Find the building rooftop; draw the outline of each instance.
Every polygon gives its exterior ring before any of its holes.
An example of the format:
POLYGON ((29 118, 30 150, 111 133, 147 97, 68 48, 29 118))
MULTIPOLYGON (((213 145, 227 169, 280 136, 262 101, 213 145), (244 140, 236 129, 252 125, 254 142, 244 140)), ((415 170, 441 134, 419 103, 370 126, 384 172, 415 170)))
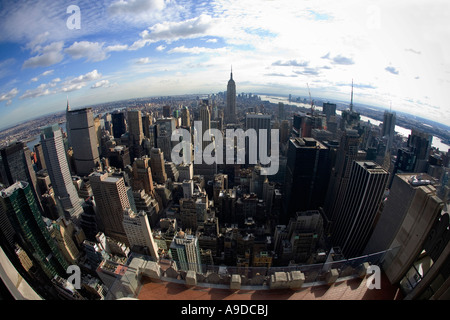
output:
POLYGON ((329 285, 324 285, 302 288, 297 290, 291 289, 259 290, 235 290, 200 287, 189 287, 183 284, 168 282, 153 282, 144 277, 142 286, 137 298, 140 300, 400 300, 404 298, 397 286, 391 285, 386 276, 382 272, 381 279, 381 289, 369 289, 366 285, 366 280, 357 278, 329 285))

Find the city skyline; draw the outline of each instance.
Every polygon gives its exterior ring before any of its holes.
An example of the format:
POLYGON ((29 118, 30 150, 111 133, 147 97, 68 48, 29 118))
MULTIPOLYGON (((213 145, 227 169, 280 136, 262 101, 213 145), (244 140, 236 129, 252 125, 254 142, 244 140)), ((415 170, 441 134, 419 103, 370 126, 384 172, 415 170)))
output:
POLYGON ((309 86, 313 95, 328 99, 348 100, 354 78, 354 105, 365 104, 409 113, 445 124, 450 123, 449 111, 445 103, 445 88, 450 80, 450 66, 445 57, 449 47, 443 40, 450 32, 446 22, 448 11, 444 1, 407 1, 396 2, 346 1, 336 4, 329 1, 299 2, 288 1, 266 2, 243 1, 233 2, 219 0, 210 2, 147 0, 101 1, 93 3, 82 1, 75 4, 59 1, 49 5, 42 2, 3 2, 1 10, 0 63, 0 127, 4 128, 40 115, 64 110, 66 97, 75 108, 109 101, 152 96, 225 91, 231 65, 238 92, 273 93, 307 96, 309 86))

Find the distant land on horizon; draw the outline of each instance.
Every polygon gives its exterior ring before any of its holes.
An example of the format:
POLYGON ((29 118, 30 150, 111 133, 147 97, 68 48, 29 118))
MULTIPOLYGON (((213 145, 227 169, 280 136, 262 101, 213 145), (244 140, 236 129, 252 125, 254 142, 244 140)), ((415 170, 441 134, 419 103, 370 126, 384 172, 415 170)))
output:
MULTIPOLYGON (((190 94, 173 95, 164 95, 132 98, 105 102, 92 105, 76 106, 72 109, 79 109, 87 107, 97 108, 104 105, 113 104, 119 104, 121 103, 128 104, 132 102, 142 101, 154 99, 168 99, 172 98, 179 99, 184 97, 187 98, 200 97, 217 93, 194 93, 190 94)), ((436 127, 442 130, 446 130, 448 134, 444 139, 450 139, 450 126, 431 120, 400 111, 393 110, 391 111, 406 118, 424 123, 432 127, 436 127)), ((321 106, 323 102, 336 103, 338 110, 344 110, 349 106, 349 101, 324 98, 316 96, 311 96, 314 102, 319 103, 318 106, 321 106)), ((65 110, 44 114, 40 116, 17 123, 8 127, 0 128, 0 132, 12 129, 18 126, 47 117, 54 116, 65 113, 65 110)), ((360 111, 375 110, 381 113, 389 109, 376 106, 359 103, 354 103, 354 109, 360 111)), ((262 96, 279 97, 289 98, 289 95, 283 94, 264 93, 256 92, 252 95, 262 96)), ((376 119, 376 120, 383 121, 383 114, 376 115, 372 114, 370 116, 376 119)), ((309 100, 309 97, 296 95, 292 95, 293 100, 298 98, 309 100)), ((128 106, 124 106, 125 109, 128 106)))

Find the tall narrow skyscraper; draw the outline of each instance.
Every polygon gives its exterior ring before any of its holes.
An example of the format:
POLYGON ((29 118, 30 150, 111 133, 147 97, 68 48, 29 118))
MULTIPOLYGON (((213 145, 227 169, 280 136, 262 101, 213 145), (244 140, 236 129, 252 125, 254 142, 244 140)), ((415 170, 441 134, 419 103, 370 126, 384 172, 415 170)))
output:
POLYGON ((119 111, 116 111, 111 114, 112 124, 112 129, 114 138, 120 138, 122 134, 126 133, 126 122, 124 113, 119 111))
POLYGON ((63 141, 62 133, 60 127, 56 124, 46 127, 41 130, 41 142, 48 173, 56 196, 60 202, 62 207, 65 212, 75 224, 78 224, 78 220, 83 211, 81 204, 81 200, 72 181, 72 177, 70 172, 63 141))
POLYGON ((98 144, 97 139, 92 108, 86 108, 74 110, 69 110, 69 104, 66 114, 66 120, 67 122, 66 127, 69 140, 69 144, 73 149, 73 156, 76 173, 81 176, 86 176, 98 166, 100 165, 99 153, 97 145, 98 144))
POLYGON ((130 146, 131 159, 133 163, 135 157, 136 158, 143 156, 142 142, 144 138, 141 111, 139 110, 127 110, 128 124, 128 130, 130 146))
POLYGON ((386 136, 388 138, 388 142, 387 147, 389 150, 392 145, 393 139, 395 135, 396 115, 396 114, 391 112, 385 111, 384 114, 382 130, 382 136, 386 136))
POLYGON ((358 160, 358 152, 359 136, 357 130, 346 130, 341 138, 340 144, 337 152, 335 165, 331 172, 324 208, 325 213, 329 220, 333 220, 338 210, 339 212, 348 185, 353 161, 358 160))
POLYGON ((374 162, 354 161, 352 164, 350 180, 347 189, 343 198, 343 202, 333 221, 332 236, 332 245, 340 247, 346 258, 350 258, 360 256, 367 243, 374 224, 375 219, 378 212, 387 183, 389 175, 383 168, 374 162))
POLYGON ((191 124, 190 119, 190 113, 188 107, 187 108, 186 106, 182 108, 181 113, 181 122, 182 126, 189 128, 190 128, 191 124))
MULTIPOLYGON (((207 141, 205 138, 205 132, 209 132, 208 130, 212 129, 211 128, 211 116, 209 108, 207 104, 203 103, 200 109, 200 120, 202 124, 202 133, 201 131, 202 139, 202 152, 205 150, 206 146, 210 145, 211 143, 211 138, 207 138, 207 141)), ((207 137, 212 137, 209 135, 207 135, 207 137)))
POLYGON ((234 80, 233 79, 232 69, 231 68, 230 79, 228 82, 227 89, 227 102, 225 112, 225 122, 228 123, 235 123, 236 121, 236 85, 234 80))
POLYGON ((154 195, 154 189, 153 182, 152 173, 150 165, 150 158, 146 156, 139 158, 135 159, 133 166, 133 172, 132 185, 134 190, 139 190, 143 189, 146 193, 150 195, 154 195))
POLYGON ((167 175, 165 171, 165 163, 164 159, 163 154, 159 148, 152 148, 151 151, 150 163, 152 175, 154 181, 159 184, 164 184, 167 180, 167 175))

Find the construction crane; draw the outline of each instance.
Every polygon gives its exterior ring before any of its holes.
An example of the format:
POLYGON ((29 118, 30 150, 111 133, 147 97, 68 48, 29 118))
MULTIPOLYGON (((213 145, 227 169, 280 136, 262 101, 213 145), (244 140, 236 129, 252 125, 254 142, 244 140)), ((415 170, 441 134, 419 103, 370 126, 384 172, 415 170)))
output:
POLYGON ((311 106, 311 115, 314 115, 314 105, 313 101, 311 97, 310 89, 309 88, 309 84, 307 83, 309 95, 311 106))

